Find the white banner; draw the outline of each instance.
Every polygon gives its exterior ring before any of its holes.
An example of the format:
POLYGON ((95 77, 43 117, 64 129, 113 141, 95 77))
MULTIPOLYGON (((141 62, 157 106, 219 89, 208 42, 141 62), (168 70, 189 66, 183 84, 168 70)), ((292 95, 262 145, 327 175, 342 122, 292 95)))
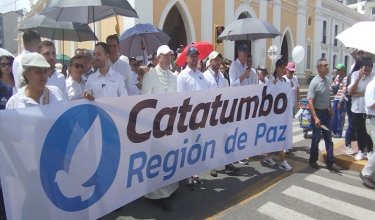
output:
POLYGON ((194 174, 198 174, 250 156, 282 150, 292 145, 292 109, 290 100, 291 86, 286 83, 266 88, 260 85, 249 87, 240 87, 163 95, 151 95, 117 98, 99 99, 93 102, 83 100, 23 109, 0 111, 0 159, 1 179, 5 200, 8 219, 96 219, 158 188, 185 178, 194 174))

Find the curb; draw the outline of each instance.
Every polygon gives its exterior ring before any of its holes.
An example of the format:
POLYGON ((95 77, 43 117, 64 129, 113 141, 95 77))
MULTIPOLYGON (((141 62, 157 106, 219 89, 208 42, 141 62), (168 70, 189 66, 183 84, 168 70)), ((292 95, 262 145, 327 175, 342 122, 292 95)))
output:
MULTIPOLYGON (((345 147, 345 142, 342 140, 335 144, 334 145, 334 151, 335 163, 344 169, 351 170, 359 172, 362 170, 367 162, 367 160, 356 161, 353 155, 347 155, 343 153, 343 151, 345 147)), ((319 161, 325 163, 326 158, 327 154, 325 150, 323 150, 319 152, 319 161)))

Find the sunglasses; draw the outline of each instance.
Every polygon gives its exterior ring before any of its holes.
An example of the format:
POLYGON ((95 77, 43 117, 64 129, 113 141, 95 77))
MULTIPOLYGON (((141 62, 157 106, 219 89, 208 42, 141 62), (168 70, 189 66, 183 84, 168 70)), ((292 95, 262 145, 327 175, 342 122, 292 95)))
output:
POLYGON ((0 66, 2 67, 6 67, 6 66, 10 67, 13 65, 9 62, 7 63, 1 63, 0 66))
POLYGON ((79 68, 83 69, 84 67, 82 64, 76 63, 74 65, 75 68, 79 69, 79 68))

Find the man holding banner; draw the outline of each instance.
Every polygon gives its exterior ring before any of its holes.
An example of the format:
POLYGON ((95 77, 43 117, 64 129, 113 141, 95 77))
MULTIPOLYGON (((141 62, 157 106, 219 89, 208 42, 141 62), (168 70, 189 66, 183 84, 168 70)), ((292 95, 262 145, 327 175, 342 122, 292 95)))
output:
MULTIPOLYGON (((210 62, 210 64, 206 71, 203 74, 209 85, 210 89, 215 88, 224 88, 229 86, 227 81, 224 77, 224 76, 219 70, 222 60, 222 55, 216 51, 212 51, 209 55, 208 58, 208 62, 210 62)), ((238 172, 241 168, 236 167, 232 164, 227 164, 229 165, 225 165, 225 170, 228 170, 233 172, 234 173, 238 172)), ((217 177, 217 173, 216 169, 212 169, 211 171, 210 169, 210 175, 214 177, 217 177)))
POLYGON ((94 62, 98 69, 96 72, 90 75, 86 83, 86 89, 85 87, 84 97, 88 99, 92 99, 92 96, 96 98, 109 97, 116 97, 127 96, 128 94, 125 87, 125 83, 121 74, 115 71, 110 65, 109 52, 109 48, 107 44, 103 42, 100 42, 95 45, 94 54, 94 62))
MULTIPOLYGON (((142 85, 142 94, 165 94, 173 92, 176 92, 177 77, 169 69, 171 62, 173 51, 167 45, 163 45, 158 48, 156 56, 158 61, 157 67, 151 69, 144 77, 142 85)), ((170 202, 168 198, 178 189, 179 183, 175 182, 145 195, 146 198, 153 199, 160 199, 162 208, 167 211, 171 210, 170 209, 170 202)))
MULTIPOLYGON (((179 92, 190 91, 207 90, 209 87, 207 80, 204 78, 203 74, 198 68, 198 57, 199 53, 198 49, 194 46, 190 46, 187 51, 187 65, 185 69, 178 75, 177 82, 177 91, 179 92)), ((188 184, 192 186, 192 183, 201 183, 201 181, 197 175, 192 176, 194 177, 189 177, 188 180, 188 184)))

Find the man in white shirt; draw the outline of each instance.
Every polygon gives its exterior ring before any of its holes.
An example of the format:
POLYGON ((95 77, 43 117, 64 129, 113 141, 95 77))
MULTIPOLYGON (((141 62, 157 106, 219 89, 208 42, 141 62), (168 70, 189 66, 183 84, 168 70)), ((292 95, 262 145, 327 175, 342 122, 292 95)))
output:
MULTIPOLYGON (((224 88, 229 86, 227 81, 224 77, 224 76, 219 70, 222 60, 222 55, 216 51, 213 51, 209 54, 208 59, 209 65, 207 69, 203 74, 207 81, 210 89, 215 88, 224 88)), ((231 164, 225 165, 225 169, 228 170, 232 171, 234 173, 239 171, 240 169, 236 167, 231 164)), ((211 171, 210 169, 210 175, 214 177, 217 177, 217 173, 216 169, 212 169, 211 171)))
MULTIPOLYGON (((181 71, 177 78, 177 91, 179 92, 190 91, 205 90, 209 89, 208 83, 203 74, 197 67, 198 65, 198 57, 199 53, 197 48, 192 45, 188 48, 187 53, 187 65, 185 69, 181 71)), ((193 176, 188 178, 188 184, 192 187, 192 183, 201 183, 200 178, 196 175, 193 176)))
POLYGON ((24 50, 14 59, 12 67, 12 72, 14 77, 15 87, 17 89, 21 88, 23 83, 24 85, 25 83, 23 77, 23 68, 21 64, 23 55, 32 52, 37 52, 37 46, 41 41, 41 39, 38 33, 32 30, 27 30, 29 31, 24 32, 23 37, 24 50))
MULTIPOLYGON (((157 62, 155 68, 152 68, 149 72, 145 74, 142 85, 142 94, 165 94, 169 93, 176 92, 177 77, 169 69, 170 63, 171 65, 173 51, 166 45, 163 45, 158 48, 156 55, 157 62)), ((170 208, 170 202, 169 197, 178 189, 179 183, 175 182, 145 195, 146 198, 153 199, 161 199, 160 203, 164 209, 169 210, 170 208)))
POLYGON ((119 42, 119 38, 115 33, 114 35, 110 35, 106 38, 106 42, 109 48, 110 65, 113 69, 114 70, 121 74, 124 80, 128 94, 131 95, 136 92, 139 92, 137 88, 136 89, 136 84, 132 84, 131 78, 130 76, 131 72, 131 68, 128 62, 127 62, 120 58, 119 50, 120 50, 119 42))
POLYGON ((172 73, 169 69, 172 57, 173 52, 167 45, 163 45, 158 48, 156 56, 157 64, 155 68, 151 68, 149 72, 145 74, 143 79, 142 86, 142 94, 159 94, 175 92, 177 91, 177 76, 172 73))
POLYGON ((181 71, 182 72, 178 75, 177 82, 177 91, 179 92, 188 91, 205 90, 209 88, 208 83, 203 74, 197 67, 198 65, 198 57, 199 53, 196 47, 192 46, 191 45, 188 49, 187 54, 187 65, 185 69, 181 71))
MULTIPOLYGON (((368 84, 365 91, 365 107, 367 116, 366 123, 366 128, 373 142, 375 141, 375 78, 373 78, 368 84)), ((368 161, 362 170, 359 175, 362 180, 364 185, 369 188, 374 189, 375 187, 375 155, 372 151, 372 153, 367 155, 368 161)))
POLYGON ((83 75, 84 71, 84 66, 83 61, 84 57, 82 56, 76 55, 72 57, 70 61, 70 65, 68 71, 69 71, 69 75, 67 79, 66 80, 66 89, 68 97, 68 100, 73 100, 82 99, 85 88, 85 81, 86 81, 83 75))
POLYGON ((374 74, 372 73, 373 63, 371 58, 366 57, 362 57, 357 59, 357 61, 360 65, 360 70, 352 73, 351 79, 351 83, 348 87, 348 92, 352 97, 352 104, 351 109, 353 113, 352 118, 353 127, 356 134, 358 145, 359 150, 355 157, 355 160, 363 160, 365 157, 364 151, 367 146, 369 153, 373 148, 373 144, 370 137, 367 133, 365 122, 366 120, 366 112, 364 95, 366 88, 367 84, 374 78, 374 74))
POLYGON ((103 42, 100 42, 95 45, 94 54, 94 63, 98 68, 96 72, 90 75, 86 83, 86 89, 85 87, 84 97, 90 99, 94 98, 113 97, 127 96, 128 95, 126 90, 125 85, 123 78, 119 73, 115 71, 110 67, 109 52, 109 48, 107 44, 103 42))
POLYGON ((65 99, 67 99, 66 85, 65 80, 65 76, 61 73, 58 72, 55 67, 56 61, 56 50, 54 45, 52 41, 44 40, 39 43, 37 49, 39 54, 41 54, 47 61, 50 65, 51 66, 47 71, 47 72, 49 76, 47 83, 47 85, 51 85, 55 86, 61 90, 63 94, 65 99))
POLYGON ((209 88, 224 88, 229 86, 228 82, 224 77, 224 76, 219 70, 222 59, 222 55, 216 51, 212 51, 208 57, 208 59, 207 63, 209 63, 209 65, 207 69, 203 74, 207 81, 209 85, 209 88))
POLYGON ((94 70, 92 66, 92 53, 91 51, 86 49, 82 49, 78 48, 75 52, 75 56, 76 55, 83 57, 81 59, 84 68, 83 69, 83 75, 82 75, 86 81, 88 77, 93 73, 94 73, 94 70))
POLYGON ((135 59, 137 58, 132 57, 130 59, 129 57, 129 62, 131 69, 130 73, 128 79, 129 77, 129 84, 128 82, 129 87, 128 91, 129 95, 140 95, 141 93, 137 86, 138 82, 138 72, 139 64, 138 60, 135 59))
POLYGON ((253 59, 251 54, 248 54, 247 62, 247 66, 249 70, 250 74, 249 72, 249 78, 248 76, 249 81, 249 85, 253 85, 258 84, 258 79, 256 71, 252 66, 253 64, 253 59))
POLYGON ((237 86, 250 85, 251 83, 249 78, 250 74, 250 70, 247 65, 248 54, 249 50, 248 46, 244 44, 240 44, 242 45, 239 45, 237 50, 238 58, 233 62, 232 63, 229 69, 230 86, 235 87, 233 86, 237 86))

